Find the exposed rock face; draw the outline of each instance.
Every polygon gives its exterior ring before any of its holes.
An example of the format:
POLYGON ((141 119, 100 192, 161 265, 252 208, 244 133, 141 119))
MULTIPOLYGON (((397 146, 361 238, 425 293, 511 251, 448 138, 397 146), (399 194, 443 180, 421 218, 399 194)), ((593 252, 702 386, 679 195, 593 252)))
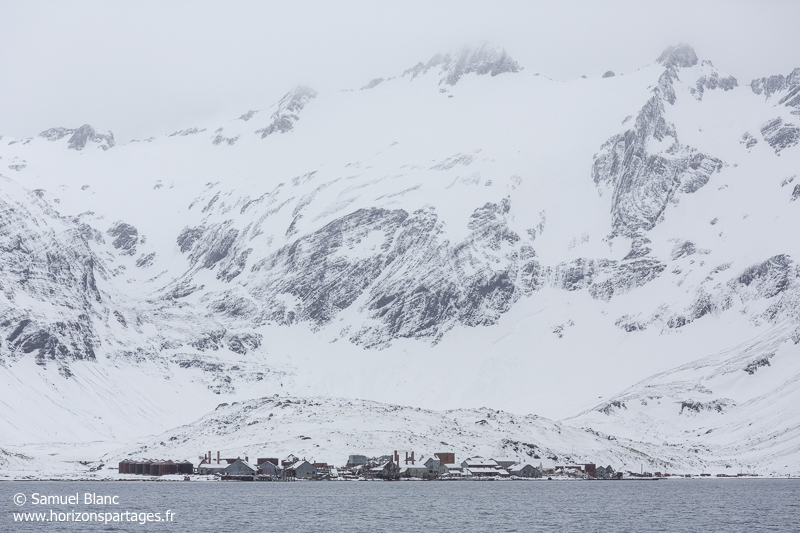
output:
MULTIPOLYGON (((791 113, 795 115, 800 115, 800 68, 795 68, 788 76, 778 75, 753 80, 750 85, 754 93, 759 95, 763 94, 767 100, 771 100, 774 95, 778 100, 775 105, 793 108, 791 113)), ((796 139, 796 133, 783 132, 783 136, 788 134, 796 139)), ((779 148, 773 146, 778 153, 779 148)))
POLYGON ((189 260, 195 268, 213 269, 218 265, 217 278, 228 283, 241 274, 246 265, 248 257, 252 250, 240 236, 240 231, 232 226, 232 220, 224 221, 226 222, 193 228, 185 227, 176 240, 182 253, 189 252, 189 260))
POLYGON ((68 141, 68 148, 79 151, 84 149, 88 143, 97 143, 99 147, 105 151, 115 146, 115 140, 112 132, 103 132, 97 131, 91 126, 87 124, 77 129, 57 128, 51 128, 39 134, 39 136, 50 141, 57 141, 69 135, 72 135, 68 141))
POLYGON ((223 133, 224 129, 225 128, 221 127, 216 130, 215 135, 212 139, 212 144, 216 146, 225 143, 231 147, 241 137, 238 135, 231 137, 226 137, 223 133))
POLYGON ((761 128, 762 135, 766 142, 774 149, 776 154, 785 149, 797 145, 800 140, 800 128, 792 123, 784 123, 783 119, 778 117, 763 124, 761 128))
POLYGON ((361 90, 367 90, 373 88, 378 85, 384 81, 385 81, 384 78, 376 78, 371 80, 368 84, 362 87, 361 90))
POLYGON ((471 73, 482 75, 488 74, 495 76, 504 73, 515 73, 522 69, 504 50, 489 43, 485 43, 474 49, 464 48, 457 52, 452 52, 445 54, 437 54, 426 64, 420 63, 404 72, 403 76, 408 76, 412 79, 434 68, 439 68, 440 84, 455 85, 462 76, 471 73))
POLYGON ((671 46, 664 50, 656 61, 668 69, 688 68, 697 64, 698 59, 692 47, 684 43, 681 43, 675 46, 671 46))
POLYGON ((192 135, 206 131, 206 128, 201 128, 194 127, 183 130, 180 130, 169 134, 169 137, 182 136, 187 136, 192 135))
MULTIPOLYGON (((750 317, 755 325, 763 323, 777 324, 788 318, 800 316, 800 269, 788 255, 780 254, 750 266, 724 284, 713 284, 713 275, 731 268, 729 264, 721 265, 713 270, 711 274, 697 290, 694 300, 686 309, 671 312, 666 315, 657 312, 648 321, 638 321, 637 329, 644 329, 650 325, 661 324, 670 329, 683 327, 709 314, 716 315, 732 308, 737 302, 743 304, 753 301, 770 300, 770 305, 763 311, 750 317)), ((618 324, 626 330, 634 321, 631 317, 622 318, 618 324)))
POLYGON ((318 325, 326 324, 340 311, 350 306, 379 274, 387 262, 391 261, 389 254, 396 231, 408 215, 402 210, 369 209, 357 211, 341 218, 281 249, 266 260, 256 263, 251 270, 261 278, 249 292, 264 305, 263 319, 288 324, 300 320, 310 321, 318 325))
POLYGON ((705 90, 710 90, 721 89, 725 91, 731 90, 738 86, 738 82, 733 76, 721 77, 715 70, 710 76, 701 76, 697 81, 694 89, 689 90, 693 93, 698 100, 702 100, 705 90))
POLYGON ((93 360, 99 342, 94 323, 98 313, 95 309, 104 299, 97 285, 97 277, 106 277, 102 265, 90 248, 86 232, 59 217, 43 202, 31 194, 23 204, 19 200, 22 191, 4 178, 0 178, 0 273, 0 347, 0 363, 9 358, 13 360, 28 354, 33 354, 38 365, 45 365, 51 361, 56 363, 64 376, 69 376, 68 363, 74 360, 93 360), (47 306, 35 305, 35 302, 47 302, 47 306), (17 194, 9 195, 10 190, 17 194))
POLYGON ((136 252, 136 246, 139 240, 138 230, 133 226, 118 220, 107 232, 109 236, 114 237, 112 245, 124 255, 134 255, 136 252))
POLYGON ((758 139, 750 134, 748 131, 741 136, 740 144, 744 145, 748 150, 758 143, 758 139))
POLYGON ((39 134, 39 136, 47 140, 51 141, 55 141, 59 140, 68 135, 70 135, 76 131, 75 129, 69 129, 61 127, 56 128, 52 128, 44 131, 39 134))
POLYGON ((305 86, 298 86, 281 98, 277 105, 277 109, 272 116, 273 122, 267 127, 255 132, 261 134, 262 139, 274 133, 285 133, 293 129, 294 125, 299 119, 299 114, 308 103, 313 99, 317 97, 317 92, 309 87, 305 86))
POLYGON ((615 77, 615 73, 614 72, 609 70, 602 75, 602 78, 606 78, 615 77))
POLYGON ((434 209, 425 209, 415 212, 404 221, 390 256, 391 262, 379 282, 371 287, 365 309, 378 325, 364 327, 350 339, 367 346, 378 346, 400 337, 437 339, 456 324, 472 326, 493 324, 525 292, 529 293, 540 285, 539 266, 532 249, 520 249, 520 237, 506 226, 511 205, 506 201, 499 204, 489 203, 475 210, 469 221, 470 236, 460 243, 452 244, 440 237, 441 227, 434 209), (421 272, 419 276, 409 277, 404 274, 409 271, 421 272))
MULTIPOLYGON (((256 262, 241 282, 247 289, 246 297, 233 291, 215 298, 210 306, 213 310, 239 319, 286 324, 306 321, 316 328, 330 323, 342 311, 360 300, 359 312, 365 314, 365 326, 358 330, 340 333, 352 341, 370 347, 386 346, 395 339, 406 337, 437 340, 456 324, 473 326, 493 324, 516 300, 537 290, 544 284, 544 276, 533 248, 507 227, 511 204, 506 200, 500 203, 488 203, 474 211, 466 223, 471 233, 462 242, 452 243, 445 238, 435 208, 429 207, 410 214, 403 210, 361 209, 342 217, 280 249, 267 258, 256 262)), ((259 244, 246 232, 240 232, 228 222, 220 225, 183 229, 177 243, 196 268, 213 268, 219 263, 217 278, 228 282, 245 271, 249 253, 259 244)), ((176 299, 199 289, 186 279, 166 297, 176 299)), ((621 281, 612 281, 605 297, 609 298, 621 281)))
POLYGON ((239 119, 246 122, 250 120, 259 111, 255 110, 249 110, 249 111, 240 116, 239 119))
POLYGON ((678 79, 678 68, 694 66, 698 62, 693 50, 685 44, 667 49, 657 60, 667 67, 653 91, 653 95, 639 113, 632 128, 606 141, 595 159, 592 172, 595 184, 609 187, 612 192, 612 210, 614 233, 631 236, 654 227, 663 215, 667 205, 678 193, 692 193, 707 183, 711 175, 723 167, 722 161, 688 146, 680 145, 674 125, 665 119, 665 103, 673 105, 677 99, 674 84, 678 79))
POLYGON ((152 265, 155 259, 156 253, 152 252, 146 255, 143 254, 136 262, 136 266, 140 268, 146 268, 152 265))
POLYGON ((797 278, 797 273, 790 258, 782 254, 771 258, 761 263, 749 267, 737 278, 733 282, 734 286, 738 284, 743 285, 754 291, 757 296, 764 298, 771 298, 786 290, 793 279, 797 278))
POLYGON ((800 103, 800 98, 794 104, 788 104, 789 101, 795 102, 794 96, 797 96, 797 88, 800 83, 800 68, 796 68, 788 76, 778 75, 752 80, 750 85, 752 90, 755 94, 764 95, 767 99, 777 93, 787 90, 793 95, 778 103, 789 105, 796 107, 796 104, 800 103))

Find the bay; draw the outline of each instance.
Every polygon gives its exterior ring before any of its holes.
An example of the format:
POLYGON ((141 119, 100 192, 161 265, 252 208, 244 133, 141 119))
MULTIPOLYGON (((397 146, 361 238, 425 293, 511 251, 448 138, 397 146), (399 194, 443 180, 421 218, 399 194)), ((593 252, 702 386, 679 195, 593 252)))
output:
POLYGON ((686 479, 650 481, 582 481, 410 482, 115 482, 17 481, 0 483, 0 530, 17 532, 40 531, 113 531, 270 532, 486 532, 572 531, 579 532, 709 532, 800 531, 800 479, 686 479), (95 522, 52 521, 92 513, 126 513, 137 521, 95 522), (33 504, 34 498, 77 496, 79 504, 33 504), (41 513, 51 521, 34 522, 15 521, 15 513, 41 513), (15 506, 14 496, 24 494, 27 503, 15 506), (159 514, 161 522, 147 521, 147 513, 159 514), (86 494, 92 495, 92 500, 106 503, 86 504, 86 494), (174 515, 167 521, 168 509, 174 515))

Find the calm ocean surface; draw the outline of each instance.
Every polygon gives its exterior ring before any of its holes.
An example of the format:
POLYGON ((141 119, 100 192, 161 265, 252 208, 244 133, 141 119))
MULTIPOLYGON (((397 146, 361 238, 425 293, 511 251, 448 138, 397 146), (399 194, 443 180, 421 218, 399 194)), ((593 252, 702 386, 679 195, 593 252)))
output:
POLYGON ((0 482, 0 531, 158 531, 221 532, 426 532, 430 531, 481 532, 578 531, 674 532, 679 531, 713 532, 800 531, 800 480, 699 479, 691 480, 566 482, 561 481, 507 482, 309 482, 279 483, 249 482, 0 482), (173 520, 143 524, 136 522, 15 522, 14 513, 42 513, 52 519, 82 513, 158 513, 164 521, 167 509, 174 513, 173 520), (31 502, 37 492, 41 496, 78 496, 81 503, 36 505, 31 502), (117 496, 118 505, 86 505, 85 493, 101 496, 117 496), (25 495, 26 503, 19 506, 13 502, 16 494, 25 495))

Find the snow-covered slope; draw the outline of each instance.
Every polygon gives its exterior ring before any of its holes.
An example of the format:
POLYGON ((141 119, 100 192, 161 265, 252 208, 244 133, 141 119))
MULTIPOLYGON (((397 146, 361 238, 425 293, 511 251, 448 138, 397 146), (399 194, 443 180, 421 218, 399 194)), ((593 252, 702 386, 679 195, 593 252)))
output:
POLYGON ((341 465, 354 450, 371 457, 381 457, 396 449, 411 450, 429 456, 438 451, 452 451, 460 458, 479 455, 485 457, 509 457, 537 464, 541 461, 552 464, 594 462, 620 470, 625 467, 639 469, 643 463, 653 471, 699 470, 724 467, 686 450, 670 450, 660 445, 615 438, 593 430, 579 429, 534 415, 517 415, 487 408, 438 411, 365 401, 326 397, 279 397, 275 396, 230 404, 220 404, 214 411, 190 424, 179 427, 131 446, 111 451, 102 460, 113 465, 124 459, 142 459, 152 457, 174 457, 197 461, 208 449, 220 451, 224 457, 235 456, 250 457, 294 455, 341 465))
MULTIPOLYGON (((793 237, 800 218, 798 71, 741 84, 685 45, 668 48, 652 65, 622 76, 557 82, 523 69, 504 50, 487 44, 436 56, 401 73, 371 80, 360 89, 323 94, 304 86, 295 87, 267 108, 249 111, 221 125, 191 125, 181 131, 115 146, 113 134, 86 127, 50 129, 33 139, 0 138, 0 286, 0 360, 3 445, 53 441, 105 440, 120 444, 197 419, 221 402, 283 395, 350 398, 440 410, 488 407, 561 419, 585 412, 564 424, 587 425, 650 444, 654 427, 690 447, 683 425, 688 413, 721 417, 712 435, 720 440, 704 460, 741 455, 751 436, 733 428, 762 409, 790 411, 794 360, 800 352, 799 240, 793 237), (763 379, 764 370, 737 380, 737 395, 715 382, 708 399, 693 398, 695 387, 730 367, 749 366, 752 353, 786 362, 786 384, 763 379), (730 399, 724 408, 633 412, 628 397, 638 396, 650 377, 672 405, 730 399), (693 384, 684 390, 672 385, 689 367, 693 384)), ((753 460, 776 457, 800 469, 800 455, 789 445, 784 451, 756 451, 753 460)), ((786 426, 786 443, 796 438, 797 428, 786 426)))

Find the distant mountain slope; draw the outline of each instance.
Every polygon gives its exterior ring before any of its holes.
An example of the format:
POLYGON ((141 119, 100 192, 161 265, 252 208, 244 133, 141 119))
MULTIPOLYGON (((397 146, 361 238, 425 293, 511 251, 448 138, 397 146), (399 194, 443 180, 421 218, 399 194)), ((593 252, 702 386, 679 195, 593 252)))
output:
MULTIPOLYGON (((744 420, 791 397, 794 386, 739 377, 751 405, 715 386, 707 399, 692 392, 721 365, 762 369, 748 354, 788 361, 799 352, 800 241, 793 237, 800 221, 797 72, 741 84, 683 44, 667 49, 652 66, 610 77, 557 82, 525 70, 501 48, 485 44, 433 57, 395 77, 373 79, 365 88, 324 94, 300 85, 263 110, 250 110, 221 125, 199 125, 123 145, 91 126, 49 129, 34 139, 0 139, 3 174, 0 204, 0 374, 7 386, 0 399, 14 408, 0 414, 0 431, 13 444, 48 438, 125 440, 192 421, 219 403, 273 395, 345 397, 440 410, 488 406, 557 419, 584 413, 570 420, 656 447, 646 432, 655 427, 683 447, 694 445, 677 432, 689 410, 700 417, 727 410, 741 413, 724 419, 744 420), (633 421, 607 398, 643 394, 636 384, 652 378, 672 404, 690 404, 682 412, 647 410, 633 421), (54 413, 46 424, 26 416, 25 398, 54 413), (673 387, 672 373, 700 364, 687 389, 673 387), (698 362, 719 353, 710 368, 698 362)), ((730 434, 730 444, 711 446, 703 461, 742 451, 750 433, 716 428, 712 434, 730 434)), ((763 464, 774 460, 799 465, 800 456, 789 447, 752 456, 763 464)), ((786 426, 789 443, 797 428, 786 426)))

